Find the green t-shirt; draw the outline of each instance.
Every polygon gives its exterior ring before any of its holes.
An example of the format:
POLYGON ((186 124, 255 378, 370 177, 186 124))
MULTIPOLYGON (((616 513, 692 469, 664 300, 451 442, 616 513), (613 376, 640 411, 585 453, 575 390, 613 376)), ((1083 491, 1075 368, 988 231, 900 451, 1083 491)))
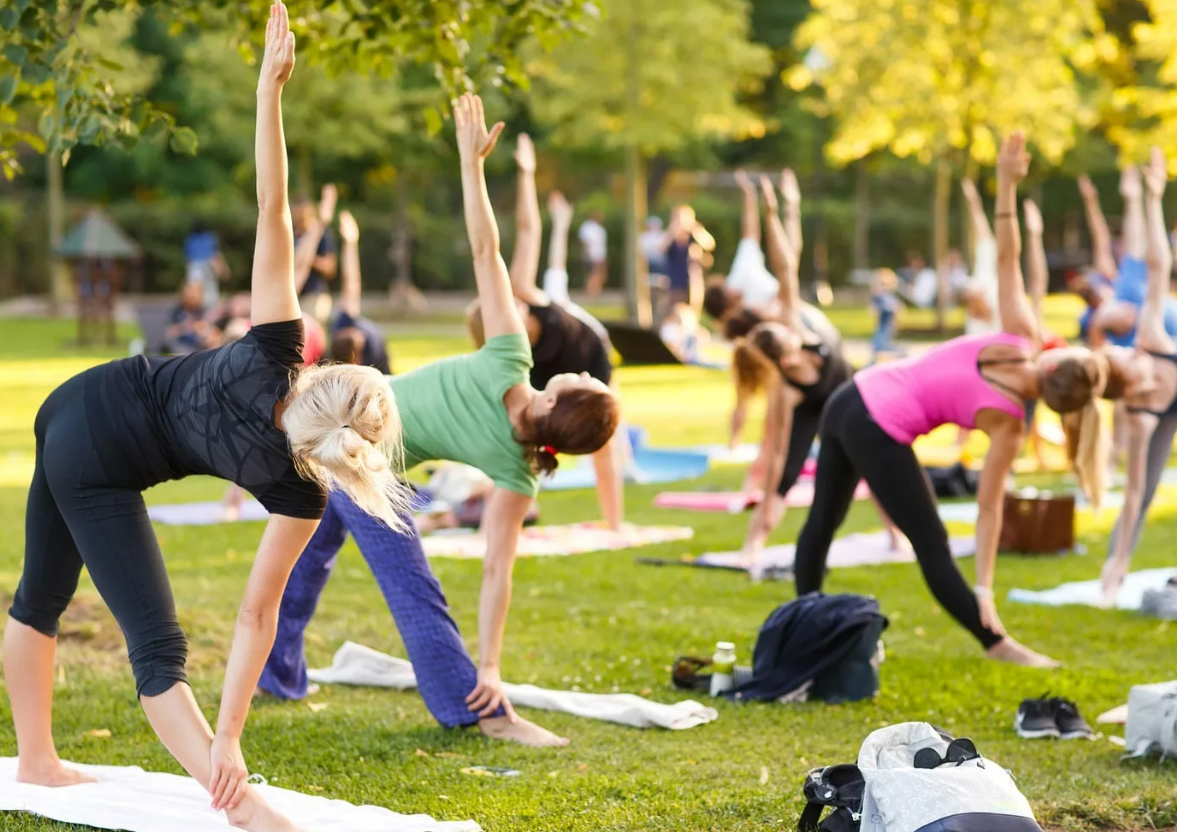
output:
POLYGON ((538 481, 525 458, 522 447, 516 442, 503 400, 506 391, 516 385, 528 383, 532 360, 530 343, 524 334, 508 334, 492 338, 477 352, 440 360, 403 375, 388 377, 403 424, 406 469, 427 461, 455 461, 477 468, 486 474, 496 486, 529 496, 536 496, 538 481))

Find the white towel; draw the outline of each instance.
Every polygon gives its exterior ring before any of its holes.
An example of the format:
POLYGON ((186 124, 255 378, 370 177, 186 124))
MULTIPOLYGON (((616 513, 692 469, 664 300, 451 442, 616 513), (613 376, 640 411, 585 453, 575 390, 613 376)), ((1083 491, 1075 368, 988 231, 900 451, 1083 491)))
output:
MULTIPOLYGON (((1072 605, 1071 604, 1101 607, 1102 591, 1100 579, 1068 583, 1047 590, 1037 591, 1014 589, 1009 592, 1008 597, 1011 601, 1052 606, 1072 605)), ((1118 593, 1116 607, 1122 610, 1140 610, 1144 591, 1151 589, 1162 589, 1174 573, 1174 568, 1162 568, 1134 572, 1127 575, 1118 593)))
MULTIPOLYGON (((222 813, 211 810, 209 794, 190 777, 144 771, 139 767, 95 766, 70 764, 98 778, 100 782, 62 788, 52 788, 16 783, 17 758, 0 758, 0 811, 24 811, 58 821, 96 828, 132 832, 228 832, 233 829, 222 813)), ((426 815, 401 815, 379 806, 355 806, 343 801, 262 785, 254 787, 273 808, 297 822, 306 832, 479 832, 481 827, 472 821, 440 822, 426 815)))
MULTIPOLYGON (((674 730, 684 730, 715 721, 718 717, 717 710, 689 700, 669 705, 654 702, 632 694, 598 694, 541 689, 532 685, 505 684, 505 690, 514 705, 558 712, 640 728, 659 727, 674 730)), ((321 684, 332 683, 390 688, 404 690, 416 687, 416 679, 410 663, 356 643, 346 642, 336 651, 331 668, 308 670, 308 679, 321 684)))

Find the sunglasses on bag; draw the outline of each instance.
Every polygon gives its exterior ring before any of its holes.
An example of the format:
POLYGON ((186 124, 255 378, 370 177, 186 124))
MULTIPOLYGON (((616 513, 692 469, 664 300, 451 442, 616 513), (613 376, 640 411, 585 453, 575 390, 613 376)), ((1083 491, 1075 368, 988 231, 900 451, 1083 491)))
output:
POLYGON ((913 764, 916 769, 934 769, 946 764, 960 765, 971 760, 979 760, 980 756, 975 745, 970 738, 958 738, 949 742, 945 756, 943 756, 934 748, 922 748, 915 754, 913 764))

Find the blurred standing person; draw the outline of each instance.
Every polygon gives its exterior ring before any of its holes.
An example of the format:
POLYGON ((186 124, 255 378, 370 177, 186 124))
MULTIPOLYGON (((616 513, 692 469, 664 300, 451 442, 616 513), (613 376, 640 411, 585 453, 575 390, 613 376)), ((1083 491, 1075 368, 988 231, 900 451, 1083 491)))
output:
POLYGON ((582 255, 588 274, 586 282, 586 293, 591 297, 598 296, 604 287, 607 276, 607 232, 601 222, 602 216, 599 211, 594 211, 578 228, 578 238, 582 247, 582 255))
POLYGON ((663 221, 657 215, 652 215, 647 218, 646 229, 640 236, 640 247, 647 261, 648 274, 653 275, 666 275, 665 253, 663 243, 665 234, 663 221))
POLYGON ((669 283, 669 309, 679 303, 687 303, 697 315, 701 315, 704 290, 703 269, 703 258, 715 249, 715 240, 698 220, 692 207, 684 204, 674 210, 663 244, 669 283))
POLYGON ((301 308, 322 325, 326 324, 332 309, 330 282, 335 279, 338 266, 337 244, 330 228, 334 216, 337 197, 335 186, 330 184, 323 187, 318 206, 306 198, 299 198, 292 204, 292 212, 295 252, 295 281, 301 308))
POLYGON ((187 282, 198 284, 202 290, 202 303, 207 308, 213 308, 219 300, 219 283, 228 280, 229 271, 221 254, 217 235, 206 226, 202 220, 196 220, 184 242, 187 282))

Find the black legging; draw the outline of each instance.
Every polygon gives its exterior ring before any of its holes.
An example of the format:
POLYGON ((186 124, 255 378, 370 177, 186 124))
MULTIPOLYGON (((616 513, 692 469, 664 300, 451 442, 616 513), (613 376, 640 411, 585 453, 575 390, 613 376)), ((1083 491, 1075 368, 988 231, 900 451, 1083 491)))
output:
POLYGON ((910 541, 927 584, 943 607, 988 649, 1003 638, 982 626, 976 600, 952 557, 947 531, 938 516, 933 490, 910 445, 902 444, 890 437, 872 418, 853 380, 845 382, 826 403, 822 424, 822 440, 817 467, 814 500, 796 547, 795 572, 798 595, 821 590, 828 551, 835 533, 848 514, 859 479, 864 478, 885 512, 910 541))
POLYGON ((794 409, 787 456, 781 479, 778 485, 777 492, 781 497, 785 497, 800 477, 814 440, 817 435, 825 402, 824 399, 820 404, 803 402, 794 409))
POLYGON ((178 621, 165 565, 139 489, 111 486, 122 479, 121 472, 111 472, 97 459, 96 444, 105 432, 120 429, 114 425, 92 424, 87 417, 84 392, 86 381, 85 373, 58 388, 42 406, 35 421, 36 463, 27 505, 25 557, 23 571, 10 612, 12 618, 48 636, 56 636, 60 618, 75 593, 83 564, 124 634, 139 696, 161 695, 178 682, 185 682, 186 640, 178 621))

